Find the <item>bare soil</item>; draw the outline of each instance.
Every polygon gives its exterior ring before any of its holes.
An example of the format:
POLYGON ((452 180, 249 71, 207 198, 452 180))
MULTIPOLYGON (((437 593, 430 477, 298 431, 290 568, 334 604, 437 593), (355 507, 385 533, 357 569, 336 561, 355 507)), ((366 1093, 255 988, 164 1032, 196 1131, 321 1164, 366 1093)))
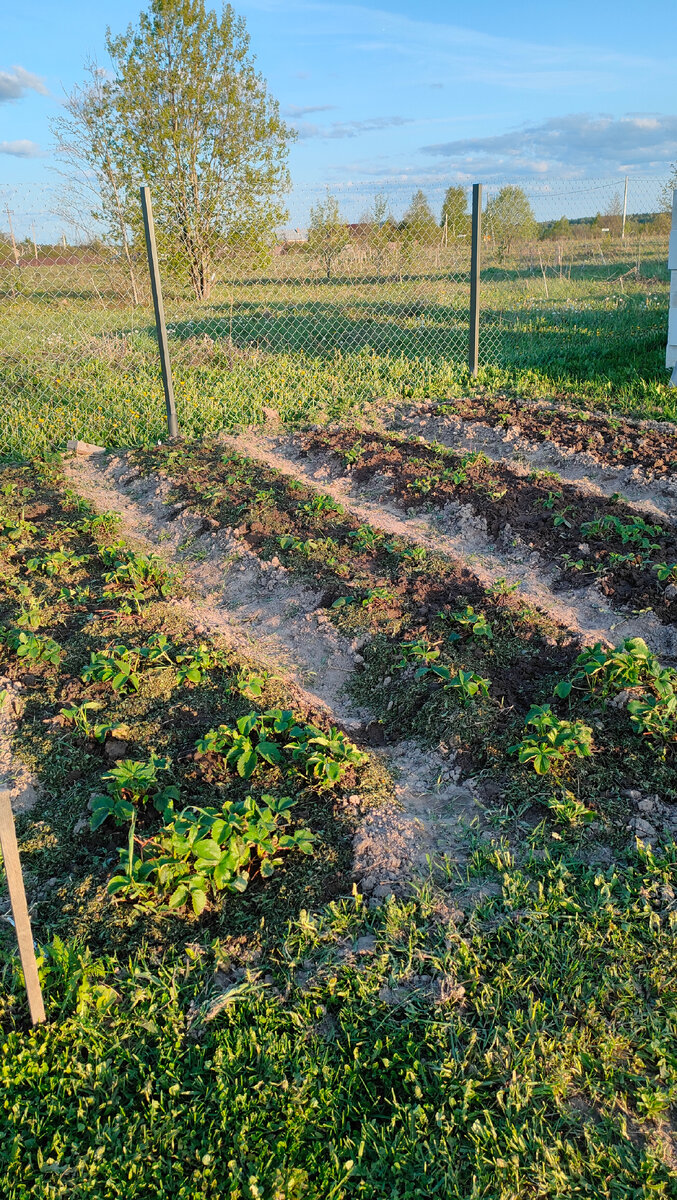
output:
POLYGON ((596 581, 601 592, 617 606, 630 604, 636 609, 651 608, 662 621, 672 624, 677 610, 672 593, 659 580, 649 561, 677 563, 677 531, 673 524, 639 516, 633 508, 619 499, 611 500, 592 494, 584 488, 519 470, 503 462, 487 462, 484 456, 472 458, 388 434, 343 429, 302 434, 301 447, 314 460, 326 453, 340 469, 339 475, 351 474, 358 485, 376 483, 379 490, 394 497, 399 504, 415 511, 446 508, 450 513, 465 505, 494 540, 522 545, 540 554, 543 560, 558 565, 564 583, 573 589, 596 581), (638 542, 627 541, 627 531, 640 520, 650 527, 645 535, 638 531, 638 542), (605 526, 595 533, 594 524, 602 520, 605 526))
POLYGON ((41 790, 37 779, 12 752, 12 737, 17 724, 21 719, 25 704, 24 687, 20 681, 2 676, 0 680, 0 693, 5 693, 0 708, 0 789, 9 791, 13 811, 17 815, 28 812, 40 798, 41 790))
MULTIPOLYGON (((166 478, 141 476, 126 454, 73 457, 65 463, 66 472, 78 492, 101 512, 113 510, 122 515, 121 533, 138 547, 160 554, 167 562, 180 566, 188 597, 178 602, 192 615, 197 633, 217 634, 260 669, 263 665, 288 682, 289 706, 313 714, 320 714, 346 731, 358 744, 371 745, 374 725, 370 712, 351 701, 344 687, 359 655, 359 644, 352 644, 328 621, 320 593, 303 585, 281 565, 273 567, 258 557, 232 528, 216 528, 201 516, 167 501, 171 489, 166 478)), ((459 780, 460 773, 445 749, 424 751, 409 741, 378 751, 394 776, 393 805, 366 814, 356 834, 354 874, 363 891, 377 900, 387 893, 405 891, 411 879, 427 872, 427 857, 445 854, 461 868, 467 857, 466 830, 483 824, 480 798, 459 780)), ((360 796, 352 798, 359 809, 360 796)))
POLYGON ((521 424, 498 421, 495 414, 467 417, 457 412, 451 403, 448 407, 426 402, 415 406, 400 407, 383 415, 382 427, 417 435, 428 441, 436 441, 459 452, 482 452, 495 461, 509 461, 513 467, 553 471, 563 480, 601 496, 618 494, 644 514, 672 520, 677 516, 677 479, 673 470, 656 474, 650 465, 625 460, 625 456, 600 458, 592 448, 578 450, 556 442, 549 436, 549 425, 540 425, 538 434, 525 433, 521 424))
POLYGON ((573 454, 590 453, 597 462, 612 466, 638 466, 655 478, 662 476, 674 479, 677 474, 677 429, 670 423, 639 421, 549 404, 532 403, 501 395, 492 398, 468 397, 433 405, 430 409, 437 414, 451 413, 468 421, 478 420, 493 425, 497 423, 538 443, 549 441, 573 454))
POLYGON ((398 503, 388 497, 389 481, 376 475, 368 489, 359 485, 352 471, 336 470, 322 454, 309 459, 301 435, 285 435, 270 439, 249 431, 238 436, 222 435, 222 440, 244 455, 255 457, 287 475, 293 476, 318 492, 335 498, 357 519, 447 555, 450 559, 466 563, 481 586, 486 588, 505 578, 518 584, 520 597, 581 638, 584 643, 616 643, 625 637, 643 637, 656 653, 671 661, 677 659, 677 632, 672 625, 663 624, 653 611, 636 615, 612 606, 595 585, 561 588, 561 571, 544 561, 540 553, 523 543, 515 546, 516 534, 507 522, 498 539, 490 538, 485 521, 467 507, 451 503, 437 513, 404 513, 398 503))

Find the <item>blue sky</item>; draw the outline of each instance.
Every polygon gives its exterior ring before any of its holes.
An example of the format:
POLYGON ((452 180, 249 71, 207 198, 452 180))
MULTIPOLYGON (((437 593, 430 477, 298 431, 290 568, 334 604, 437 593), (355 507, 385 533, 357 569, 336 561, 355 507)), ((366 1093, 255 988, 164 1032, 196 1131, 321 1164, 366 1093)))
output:
MULTIPOLYGON (((290 160, 296 185, 354 187, 370 194, 382 187, 440 186, 449 181, 521 179, 537 182, 555 177, 576 181, 595 177, 662 176, 677 158, 677 99, 674 86, 677 45, 677 6, 673 0, 653 0, 636 9, 615 0, 568 0, 565 5, 487 0, 480 6, 445 3, 440 0, 381 0, 380 5, 334 3, 327 0, 241 0, 234 7, 246 17, 258 65, 299 136, 290 160)), ((60 96, 82 78, 82 62, 91 54, 105 64, 104 34, 107 23, 116 31, 135 19, 141 5, 130 0, 26 0, 5 10, 0 65, 0 183, 49 179, 50 153, 49 117, 58 111, 60 96)))

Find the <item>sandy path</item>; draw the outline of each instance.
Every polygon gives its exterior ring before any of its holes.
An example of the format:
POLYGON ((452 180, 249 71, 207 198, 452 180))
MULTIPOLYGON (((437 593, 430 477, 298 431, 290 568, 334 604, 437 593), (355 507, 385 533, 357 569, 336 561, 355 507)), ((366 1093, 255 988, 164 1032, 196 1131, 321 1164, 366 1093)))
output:
POLYGON ((12 751, 12 738, 17 724, 22 718, 24 707, 24 688, 22 684, 0 676, 0 789, 9 791, 13 812, 18 815, 29 811, 41 796, 40 784, 33 774, 12 751))

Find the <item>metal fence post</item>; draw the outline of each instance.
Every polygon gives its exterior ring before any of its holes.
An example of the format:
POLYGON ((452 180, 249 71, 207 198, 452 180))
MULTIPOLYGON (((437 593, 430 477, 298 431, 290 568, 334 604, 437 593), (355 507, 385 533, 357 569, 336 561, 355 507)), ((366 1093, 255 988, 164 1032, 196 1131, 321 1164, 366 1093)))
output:
POLYGON ((171 368, 162 294, 151 199, 150 188, 144 184, 140 189, 146 243, 153 298, 156 325, 166 406, 169 437, 174 438, 178 436, 178 430, 171 368))
POLYGON ((472 376, 476 377, 478 373, 480 301, 480 256, 481 234, 482 186, 479 182, 473 185, 472 204, 471 262, 470 267, 470 307, 469 330, 469 368, 472 376))
POLYGON ((46 1017, 40 984, 29 915, 9 791, 3 788, 0 792, 0 841, 12 911, 32 1023, 34 1025, 45 1021, 46 1017))

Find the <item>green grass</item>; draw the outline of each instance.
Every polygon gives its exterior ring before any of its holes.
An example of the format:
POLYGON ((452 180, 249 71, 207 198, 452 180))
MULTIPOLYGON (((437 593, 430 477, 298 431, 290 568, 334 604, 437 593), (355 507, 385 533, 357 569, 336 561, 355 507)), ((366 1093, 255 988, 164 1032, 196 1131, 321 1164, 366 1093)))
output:
MULTIPOLYGON (((609 262, 601 264, 595 247, 566 273, 549 278, 547 297, 539 266, 531 261, 528 250, 515 262, 487 262, 483 281, 479 378, 471 380, 467 368, 468 280, 465 265, 451 261, 447 266, 380 280, 367 275, 326 281, 307 264, 277 260, 273 276, 217 282, 210 301, 200 306, 166 286, 166 303, 180 426, 189 437, 263 419, 263 407, 272 405, 289 421, 334 419, 386 399, 442 398, 463 392, 507 390, 526 397, 567 397, 586 405, 644 417, 675 419, 677 414, 664 363, 668 300, 664 244, 651 242, 644 250, 640 278, 618 281, 633 264, 634 252, 616 246, 609 262)), ((61 446, 72 436, 113 446, 149 444, 165 435, 164 405, 152 314, 149 304, 130 309, 121 283, 109 278, 104 266, 63 266, 22 271, 18 288, 11 270, 0 281, 0 313, 3 331, 0 352, 0 454, 20 458, 61 446)))
MULTIPOLYGON (((607 873, 539 856, 519 868, 495 851, 474 868, 495 878, 498 894, 471 905, 465 923, 440 894, 425 889, 418 900, 368 910, 356 900, 336 903, 317 916, 302 914, 274 946, 257 936, 250 945, 202 944, 186 953, 95 959, 73 947, 55 946, 45 963, 50 1024, 32 1033, 6 1027, 2 1048, 3 1107, 0 1158, 6 1199, 192 1200, 196 1197, 408 1200, 579 1196, 605 1200, 675 1196, 674 1136, 670 1113, 677 1093, 677 1057, 673 890, 677 883, 674 854, 655 860, 645 855, 607 873), (206 1020, 219 989, 215 969, 231 990, 217 1017, 206 1020), (373 936, 372 950, 355 956, 356 937, 373 936)), ((11 987, 11 966, 5 966, 4 986, 11 987)))

